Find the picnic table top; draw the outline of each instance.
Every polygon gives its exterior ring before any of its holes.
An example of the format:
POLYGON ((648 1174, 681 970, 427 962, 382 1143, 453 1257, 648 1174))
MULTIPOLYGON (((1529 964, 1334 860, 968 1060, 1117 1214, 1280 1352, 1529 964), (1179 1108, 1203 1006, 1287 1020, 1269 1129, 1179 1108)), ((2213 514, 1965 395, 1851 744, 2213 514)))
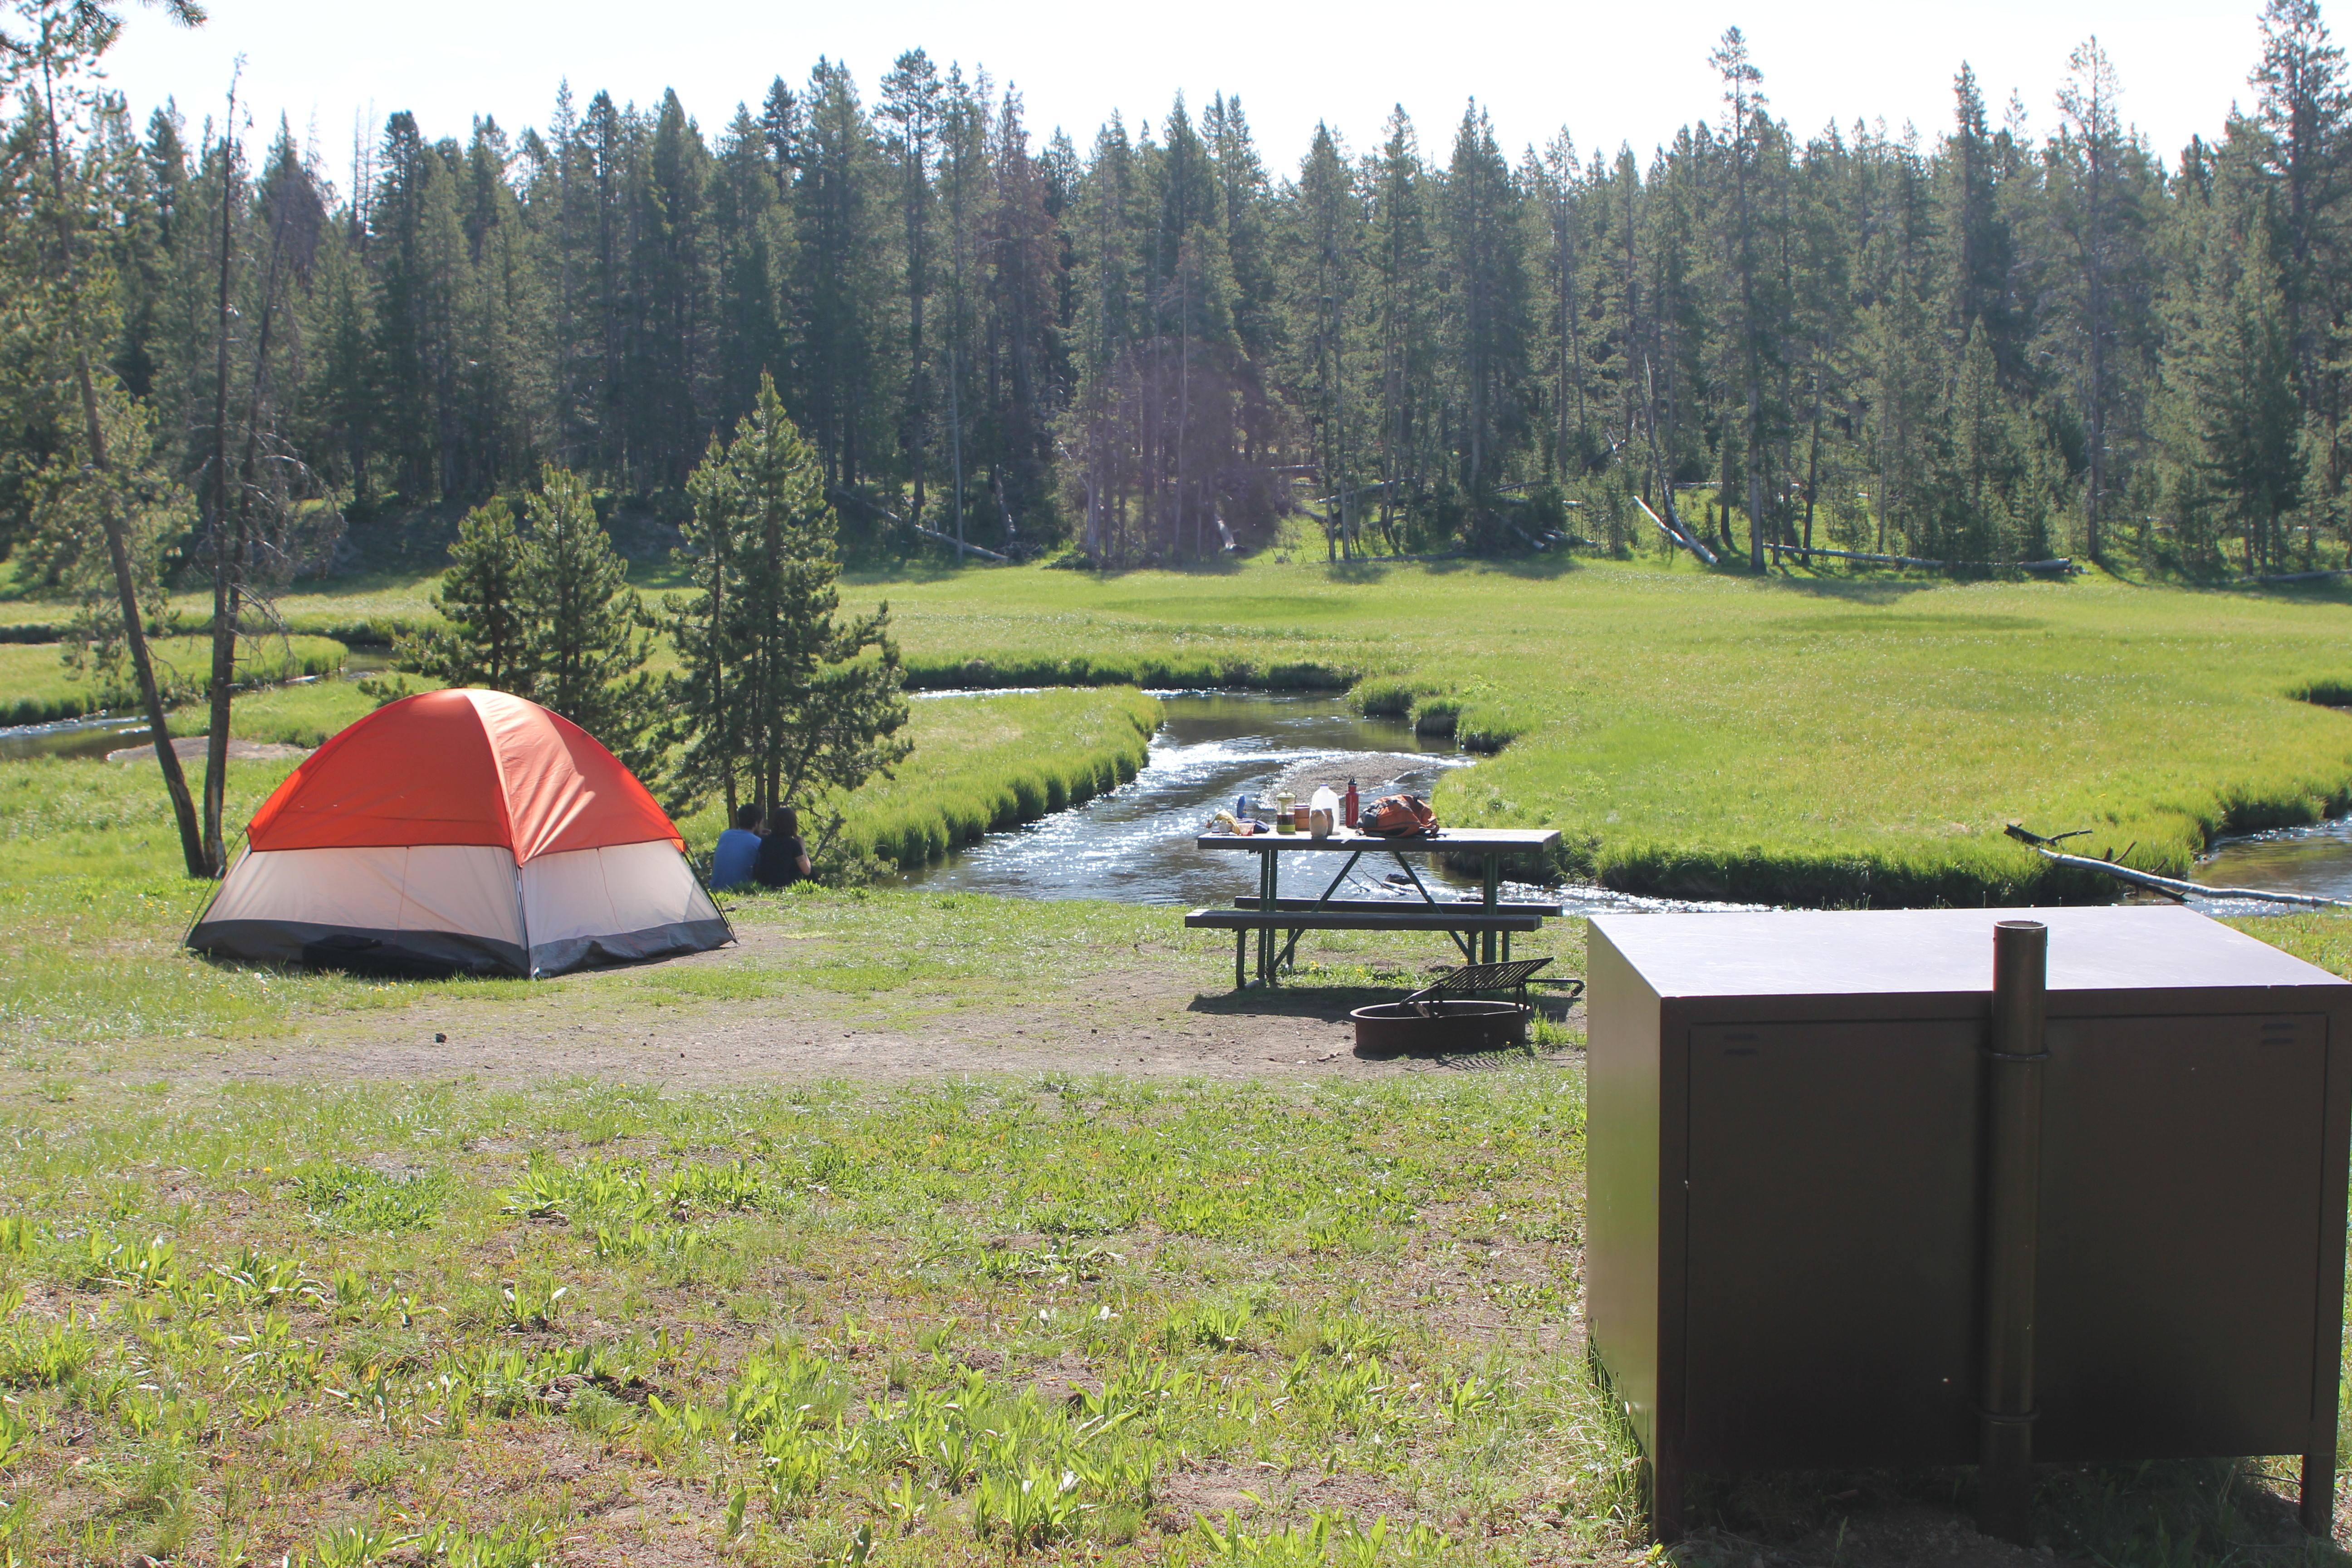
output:
POLYGON ((1319 840, 1305 833, 1245 835, 1203 834, 1196 837, 1196 846, 1202 848, 1244 848, 1253 850, 1320 851, 1411 850, 1437 851, 1538 852, 1554 847, 1561 837, 1558 829, 1499 828, 1443 828, 1435 834, 1392 837, 1341 830, 1319 840))

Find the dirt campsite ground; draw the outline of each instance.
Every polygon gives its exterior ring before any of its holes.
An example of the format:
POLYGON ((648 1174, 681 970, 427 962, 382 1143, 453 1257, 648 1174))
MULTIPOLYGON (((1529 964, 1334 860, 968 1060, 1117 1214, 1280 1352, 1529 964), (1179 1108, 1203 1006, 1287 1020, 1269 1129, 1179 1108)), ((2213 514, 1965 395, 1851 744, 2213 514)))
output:
MULTIPOLYGON (((1312 986, 1237 994, 1202 990, 1196 967, 1140 952, 1125 963, 1091 967, 1080 984, 1041 984, 1011 1000, 925 1015, 845 1006, 837 992, 789 988, 750 1001, 719 1000, 664 1017, 625 1007, 583 1006, 568 994, 493 1009, 453 1006, 440 994, 394 1012, 321 1020, 287 1036, 226 1045, 187 1064, 184 1076, 218 1080, 416 1079, 467 1075, 503 1086, 578 1076, 682 1089, 826 1079, 877 1082, 985 1074, 1278 1079, 1467 1071, 1528 1061, 1527 1054, 1395 1057, 1359 1053, 1348 1009, 1398 994, 1390 988, 1312 986)), ((668 961, 658 971, 675 977, 783 966, 793 954, 793 933, 745 924, 738 947, 668 961)), ((1547 1018, 1581 1037, 1581 1010, 1551 1008, 1547 1018)))

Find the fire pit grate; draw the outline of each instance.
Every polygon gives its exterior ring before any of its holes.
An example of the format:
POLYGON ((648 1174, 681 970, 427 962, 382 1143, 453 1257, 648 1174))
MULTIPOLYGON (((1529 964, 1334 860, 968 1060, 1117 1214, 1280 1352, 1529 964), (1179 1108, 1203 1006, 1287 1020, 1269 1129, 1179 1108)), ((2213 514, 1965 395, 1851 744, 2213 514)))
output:
POLYGON ((1531 978, 1552 960, 1545 958, 1463 965, 1399 1002, 1358 1008, 1351 1013, 1359 1051, 1367 1054, 1436 1053, 1524 1047, 1527 1037, 1527 1021, 1533 1012, 1525 1000, 1528 984, 1571 986, 1570 998, 1582 993, 1584 982, 1575 979, 1547 981, 1531 978), (1470 993, 1505 991, 1515 992, 1515 1001, 1472 1000, 1470 993))

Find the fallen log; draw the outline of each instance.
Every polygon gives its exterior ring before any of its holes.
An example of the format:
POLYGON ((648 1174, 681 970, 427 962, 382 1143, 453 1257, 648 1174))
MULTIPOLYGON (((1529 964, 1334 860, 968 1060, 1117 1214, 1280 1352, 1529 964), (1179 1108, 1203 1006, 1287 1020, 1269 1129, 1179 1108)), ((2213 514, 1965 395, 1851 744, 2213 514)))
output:
POLYGON ((2232 580, 2231 585, 2260 585, 2324 580, 2352 575, 2352 569, 2332 569, 2242 577, 2232 580))
POLYGON ((920 524, 909 522, 905 525, 919 533, 956 547, 960 551, 968 551, 1001 563, 1010 563, 1011 558, 1005 554, 973 544, 957 540, 953 537, 920 524))
POLYGON ((1819 555, 1866 563, 1935 569, 1963 568, 1976 570, 2077 573, 2081 570, 2070 558, 2055 558, 2038 562, 2001 563, 1954 562, 1812 547, 1768 542, 1767 550, 1809 557, 1819 555))
POLYGON ((968 551, 1003 563, 1011 563, 1011 556, 977 545, 966 542, 926 526, 899 518, 887 509, 853 491, 835 489, 828 491, 828 498, 837 506, 845 501, 861 507, 895 525, 906 527, 916 532, 956 547, 961 552, 968 551))
POLYGON ((1712 566, 1718 563, 1716 556, 1696 540, 1671 525, 1654 511, 1638 496, 1633 496, 1633 500, 1643 512, 1674 542, 1690 551, 1706 564, 1712 566))
POLYGON ((2004 829, 2009 836, 2034 849, 2037 854, 2054 863, 2104 873, 2125 882, 2181 900, 2189 897, 2252 900, 2299 907, 2352 909, 2352 901, 2309 895, 2246 889, 2215 887, 2140 871, 2108 860, 2063 853, 2049 847, 2049 842, 2012 823, 2004 829))

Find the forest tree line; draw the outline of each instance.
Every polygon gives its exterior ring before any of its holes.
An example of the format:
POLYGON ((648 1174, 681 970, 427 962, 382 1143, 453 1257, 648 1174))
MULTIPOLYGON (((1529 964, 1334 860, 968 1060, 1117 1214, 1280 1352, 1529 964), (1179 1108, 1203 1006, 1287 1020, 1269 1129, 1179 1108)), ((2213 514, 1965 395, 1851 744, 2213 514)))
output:
POLYGON ((0 166, 0 548, 61 582, 90 550, 68 502, 95 426, 58 345, 69 316, 103 339, 105 427, 137 451, 154 534, 203 535, 259 485, 288 517, 338 510, 357 534, 443 520, 560 465, 608 494, 682 522, 689 475, 753 407, 764 375, 813 449, 851 555, 1077 545, 1097 561, 1189 560, 1264 542, 1285 514, 1319 520, 1334 553, 1512 548, 1561 532, 1618 549, 1657 543, 1635 495, 1721 551, 1762 567, 1772 544, 1819 544, 1990 563, 2078 553, 2200 574, 2343 563, 2352 374, 2352 147, 2343 61, 2313 0, 2266 0, 2243 111, 2167 156, 2129 129, 2116 72, 2095 39, 2076 49, 2044 135, 2014 100, 1997 115, 1963 66, 1949 123, 1929 134, 1857 123, 1803 137, 1772 112, 1767 77, 1737 28, 1714 53, 1723 100, 1648 159, 1553 141, 1511 153, 1475 104, 1428 146, 1402 110, 1361 146, 1324 127, 1295 170, 1269 170, 1234 98, 1075 139, 1032 132, 1017 95, 910 50, 868 91, 832 60, 705 131, 672 92, 649 108, 562 93, 543 127, 435 140, 399 112, 331 169, 320 150, 170 103, 142 118, 117 96, 20 90, 0 166))

